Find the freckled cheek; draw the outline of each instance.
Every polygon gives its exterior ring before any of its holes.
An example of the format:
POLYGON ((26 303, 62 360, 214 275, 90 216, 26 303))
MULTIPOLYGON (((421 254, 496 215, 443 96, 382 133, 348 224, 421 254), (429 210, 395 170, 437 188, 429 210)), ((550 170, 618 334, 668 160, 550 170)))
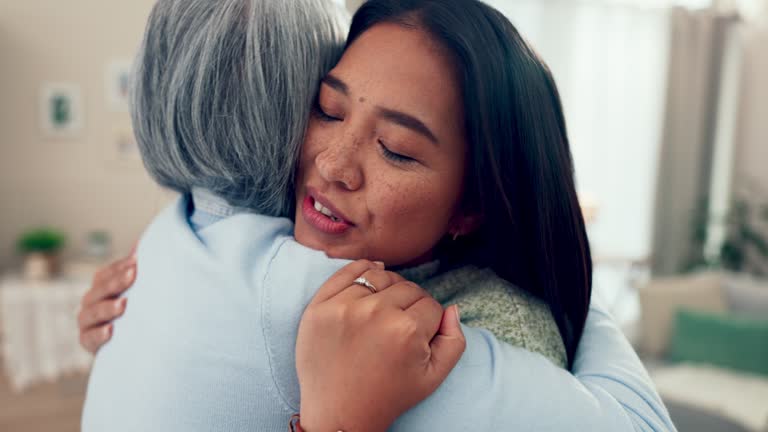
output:
POLYGON ((427 184, 421 182, 407 185, 381 184, 376 194, 369 195, 367 200, 370 214, 372 218, 372 227, 378 236, 391 236, 397 233, 401 236, 406 234, 419 236, 430 235, 432 231, 441 229, 440 224, 448 210, 443 208, 441 200, 427 184))

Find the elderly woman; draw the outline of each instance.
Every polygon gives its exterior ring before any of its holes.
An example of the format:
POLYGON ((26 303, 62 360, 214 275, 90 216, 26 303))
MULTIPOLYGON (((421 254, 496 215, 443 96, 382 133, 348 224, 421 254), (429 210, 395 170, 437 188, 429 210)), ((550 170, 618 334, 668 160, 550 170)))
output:
MULTIPOLYGON (((456 308, 443 309, 426 291, 373 263, 361 260, 347 266, 301 244, 344 258, 380 258, 388 264, 413 266, 434 276, 434 242, 443 235, 470 236, 480 227, 472 206, 460 206, 466 146, 504 131, 510 123, 493 122, 475 138, 464 140, 464 124, 471 132, 478 118, 460 119, 475 108, 491 116, 508 114, 488 92, 458 91, 485 85, 485 77, 492 88, 522 83, 551 96, 524 103, 526 113, 536 113, 556 135, 542 135, 540 144, 521 133, 521 149, 547 143, 568 156, 559 104, 548 73, 501 15, 478 2, 372 0, 356 15, 348 50, 335 69, 326 76, 303 147, 297 192, 296 243, 289 220, 255 214, 240 207, 278 215, 285 207, 308 113, 292 97, 308 104, 322 69, 305 88, 299 84, 335 42, 334 19, 318 2, 160 1, 149 20, 134 99, 134 120, 146 164, 156 179, 186 194, 156 219, 143 237, 138 252, 141 272, 127 296, 132 307, 116 325, 117 337, 100 351, 92 373, 83 430, 276 430, 299 406, 306 430, 383 430, 437 388, 466 349, 444 386, 393 425, 398 430, 518 429, 523 430, 674 430, 636 357, 605 314, 594 308, 585 323, 586 305, 559 303, 548 291, 541 294, 550 307, 510 286, 514 271, 500 278, 483 270, 469 270, 475 279, 435 276, 434 289, 476 283, 500 306, 515 304, 534 339, 552 333, 552 310, 564 336, 551 351, 518 343, 553 360, 498 342, 489 331, 459 327, 456 308), (512 61, 528 66, 521 75, 489 66, 494 50, 506 50, 512 61), (452 63, 447 38, 455 37, 480 54, 452 63), (366 99, 414 108, 426 123, 399 111, 366 105, 366 99), (355 207, 366 195, 376 198, 366 211, 376 216, 372 224, 355 207), (560 349, 578 378, 557 367, 560 349), (384 135, 373 147, 363 147, 364 137, 384 135), (410 233, 399 241, 390 234, 392 229, 410 233), (353 191, 362 198, 337 205, 353 191), (390 125, 373 127, 381 115, 390 125), (378 177, 380 181, 364 185, 361 179, 378 177), (429 202, 428 212, 420 211, 419 203, 429 202), (556 405, 556 416, 542 402, 556 405), (420 151, 411 145, 426 138, 420 151), (391 195, 408 188, 408 196, 391 195), (299 330, 296 325, 309 302, 299 330)), ((568 159, 540 161, 544 173, 567 176, 549 187, 572 193, 568 159)), ((589 264, 581 262, 572 293, 563 295, 588 301, 589 264)), ((574 217, 573 245, 585 247, 580 217, 574 217)), ((517 177, 512 185, 497 179, 502 195, 525 182, 517 177)), ((486 228, 499 216, 486 204, 486 228)), ((100 295, 89 296, 86 309, 98 309, 100 295)), ((502 140, 490 154, 507 158, 502 140)), ((496 337, 516 343, 515 337, 494 331, 496 337)), ((539 125, 521 123, 520 129, 534 132, 539 125)), ((564 263, 588 261, 588 252, 564 263)), ((552 206, 579 207, 567 199, 552 206)), ((568 238, 554 236, 568 251, 568 238)), ((481 194, 496 186, 479 184, 481 194)))

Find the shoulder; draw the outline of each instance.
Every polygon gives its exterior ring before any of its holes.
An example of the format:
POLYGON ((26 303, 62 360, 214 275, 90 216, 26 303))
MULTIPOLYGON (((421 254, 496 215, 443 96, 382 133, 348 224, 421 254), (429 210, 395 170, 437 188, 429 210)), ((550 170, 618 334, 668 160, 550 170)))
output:
POLYGON ((291 237, 286 237, 277 243, 269 255, 262 284, 263 288, 261 299, 261 323, 271 375, 278 393, 283 403, 294 411, 299 408, 300 394, 295 365, 295 343, 300 320, 306 306, 314 296, 317 290, 332 275, 348 262, 329 258, 323 252, 310 249, 299 244, 291 237))
POLYGON ((346 260, 333 259, 326 256, 324 252, 308 248, 300 244, 291 235, 280 238, 271 252, 266 270, 264 281, 265 285, 290 286, 293 293, 299 293, 303 300, 308 302, 320 286, 337 271, 350 262, 346 260))
POLYGON ((114 322, 114 338, 99 351, 92 370, 83 417, 83 430, 176 430, 211 429, 220 424, 259 424, 259 413, 276 412, 284 406, 266 395, 274 389, 270 375, 253 371, 264 371, 268 362, 259 317, 263 275, 268 256, 278 248, 285 232, 290 232, 290 222, 254 215, 243 218, 233 216, 196 233, 187 223, 179 201, 159 215, 143 237, 138 251, 139 269, 136 281, 127 293, 129 305, 124 315, 114 322), (267 392, 236 392, 238 388, 261 388, 267 392), (173 401, 185 400, 181 409, 173 401), (119 412, 109 411, 119 405, 119 412), (107 427, 116 418, 118 422, 107 427))
POLYGON ((567 363, 565 348, 559 330, 547 304, 536 297, 495 274, 492 270, 466 266, 446 274, 445 279, 441 284, 451 286, 451 290, 455 293, 447 302, 458 304, 462 314, 462 321, 467 325, 487 329, 503 342, 542 354, 556 364, 564 368, 567 363))
MULTIPOLYGON (((572 410, 567 404, 558 405, 561 409, 554 418, 541 401, 560 392, 560 386, 567 387, 569 373, 563 369, 527 350, 503 342, 488 330, 462 325, 467 344, 466 349, 456 366, 433 394, 398 419, 390 431, 436 430, 569 430, 566 424, 557 420, 572 410)), ((564 397, 557 396, 559 401, 568 401, 564 397)))

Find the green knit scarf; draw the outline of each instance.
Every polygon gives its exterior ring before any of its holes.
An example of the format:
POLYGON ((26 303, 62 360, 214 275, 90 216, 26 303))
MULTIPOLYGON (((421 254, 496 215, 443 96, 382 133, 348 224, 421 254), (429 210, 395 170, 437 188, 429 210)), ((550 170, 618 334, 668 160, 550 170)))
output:
POLYGON ((567 364, 566 351, 559 330, 548 306, 540 300, 499 277, 491 269, 481 269, 474 266, 465 266, 439 274, 439 261, 434 261, 416 267, 399 271, 402 276, 416 283, 426 290, 438 301, 445 306, 456 303, 459 307, 462 323, 469 326, 486 329, 495 335, 498 340, 541 354, 558 366, 565 368, 567 364))

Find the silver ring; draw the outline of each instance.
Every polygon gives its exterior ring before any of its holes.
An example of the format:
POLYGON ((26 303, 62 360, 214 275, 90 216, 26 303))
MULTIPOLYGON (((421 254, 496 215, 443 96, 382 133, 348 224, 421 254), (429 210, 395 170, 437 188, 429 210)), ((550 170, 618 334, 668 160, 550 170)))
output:
POLYGON ((363 286, 367 288, 371 291, 372 295, 378 292, 377 288, 369 281, 368 281, 365 277, 361 276, 359 277, 352 282, 356 284, 363 286))

